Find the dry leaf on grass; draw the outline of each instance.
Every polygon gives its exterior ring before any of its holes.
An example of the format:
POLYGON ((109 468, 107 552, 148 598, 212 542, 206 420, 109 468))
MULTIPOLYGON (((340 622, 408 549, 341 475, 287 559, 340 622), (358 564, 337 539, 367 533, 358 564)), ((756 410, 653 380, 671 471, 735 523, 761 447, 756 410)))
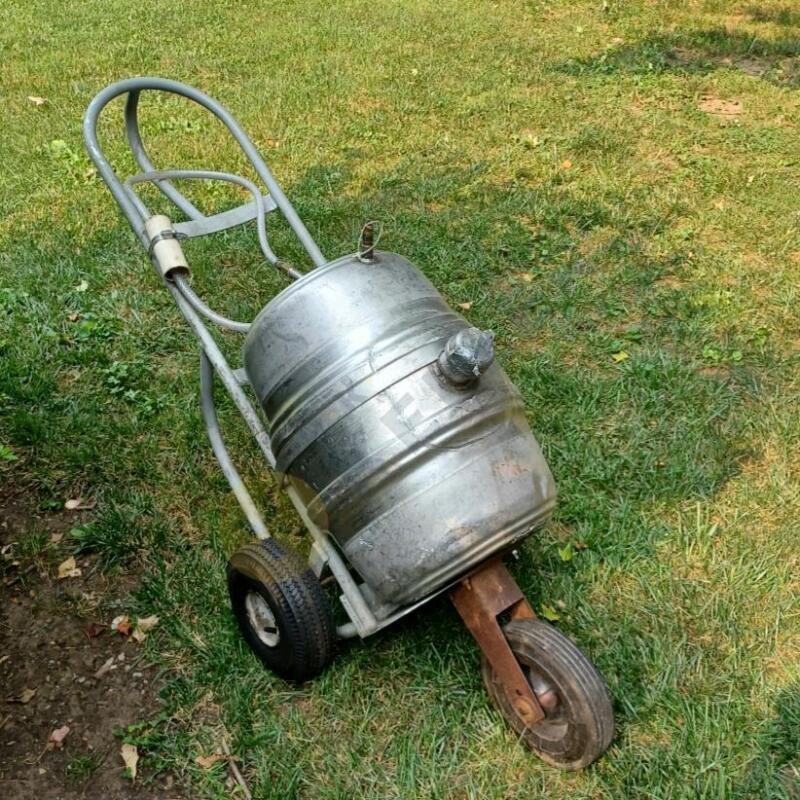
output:
POLYGON ((51 534, 50 539, 51 544, 58 544, 63 538, 63 533, 59 532, 51 534))
POLYGON ((74 557, 70 557, 59 565, 57 575, 58 579, 73 578, 81 576, 81 570, 76 565, 76 561, 74 557))
POLYGON ((88 510, 94 507, 95 503, 94 501, 87 502, 81 497, 65 500, 64 508, 69 511, 88 510))
POLYGON ((69 726, 66 725, 54 730, 51 734, 48 741, 48 749, 60 749, 63 745, 63 743, 70 730, 69 726))
POLYGON ((139 758, 137 747, 131 744, 126 743, 122 745, 120 753, 125 766, 125 768, 131 780, 135 779, 137 771, 137 766, 139 758))
POLYGON ((131 638, 137 642, 141 643, 146 637, 147 633, 157 625, 159 621, 159 617, 155 615, 150 615, 152 616, 137 619, 136 625, 131 638))
POLYGON ((527 272, 522 272, 524 273, 519 273, 519 277, 523 282, 530 283, 533 281, 533 276, 532 274, 527 272))
POLYGON ((159 617, 156 615, 152 615, 147 617, 137 619, 136 628, 144 633, 147 633, 157 625, 159 621, 159 617))
POLYGON ((47 99, 43 97, 37 96, 28 96, 27 99, 37 107, 41 106, 47 103, 47 99))
POLYGON ((473 303, 471 302, 463 302, 465 303, 460 303, 459 302, 458 307, 464 310, 470 310, 472 307, 473 303))
POLYGON ((112 620, 111 625, 111 629, 119 633, 124 636, 129 636, 132 630, 132 626, 127 615, 119 615, 112 620))
POLYGON ((223 754, 212 754, 207 756, 200 756, 196 757, 195 761, 202 769, 208 769, 220 761, 227 761, 231 759, 231 757, 223 754))

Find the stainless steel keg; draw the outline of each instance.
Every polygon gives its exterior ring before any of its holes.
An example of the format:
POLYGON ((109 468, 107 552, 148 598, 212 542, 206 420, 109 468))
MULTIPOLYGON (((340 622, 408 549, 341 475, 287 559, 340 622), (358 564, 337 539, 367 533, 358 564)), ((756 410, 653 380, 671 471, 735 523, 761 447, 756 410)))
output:
POLYGON ((244 345, 244 367, 266 416, 277 467, 300 492, 316 525, 330 532, 352 566, 381 600, 399 604, 411 602, 448 583, 488 556, 507 547, 546 519, 554 505, 556 493, 551 473, 528 426, 521 397, 498 364, 489 363, 463 376, 448 368, 448 348, 469 330, 469 324, 452 310, 420 270, 400 255, 379 251, 371 261, 348 255, 306 275, 270 301, 254 322, 244 345))

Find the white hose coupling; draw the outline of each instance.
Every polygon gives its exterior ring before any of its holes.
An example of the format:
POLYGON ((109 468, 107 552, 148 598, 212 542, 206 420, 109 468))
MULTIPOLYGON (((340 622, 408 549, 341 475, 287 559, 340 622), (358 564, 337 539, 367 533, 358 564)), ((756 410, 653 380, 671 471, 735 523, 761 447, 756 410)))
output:
POLYGON ((164 215, 153 215, 145 224, 145 231, 149 240, 149 254, 158 273, 162 278, 169 280, 172 273, 179 270, 185 274, 189 274, 189 267, 178 238, 178 234, 173 227, 169 218, 164 215))

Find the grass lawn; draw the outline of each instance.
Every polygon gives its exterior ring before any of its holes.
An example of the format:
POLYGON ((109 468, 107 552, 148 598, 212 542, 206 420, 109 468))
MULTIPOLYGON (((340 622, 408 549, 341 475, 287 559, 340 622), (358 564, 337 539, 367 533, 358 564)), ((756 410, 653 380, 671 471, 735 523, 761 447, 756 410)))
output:
MULTIPOLYGON (((0 481, 35 488, 43 508, 82 494, 98 501, 72 545, 97 554, 106 570, 140 575, 134 611, 162 617, 146 651, 164 669, 163 713, 127 731, 142 755, 141 775, 171 769, 198 797, 227 798, 225 764, 202 770, 193 760, 226 735, 256 798, 549 798, 799 798, 800 789, 800 462, 798 270, 800 266, 800 8, 784 2, 602 0, 235 3, 11 1, 0 6, 0 146, 0 481), (559 628, 579 641, 606 677, 616 704, 617 739, 600 763, 578 775, 554 772, 520 747, 482 692, 476 648, 444 599, 370 640, 345 644, 331 669, 310 685, 291 687, 262 670, 235 630, 224 585, 225 558, 249 533, 205 440, 197 403, 197 346, 82 150, 80 123, 91 96, 112 79, 154 73, 191 82, 224 102, 245 125, 329 258, 354 250, 359 224, 371 217, 385 222, 381 246, 411 257, 474 324, 497 331, 498 357, 520 388, 561 492, 555 520, 525 544, 513 571, 535 606, 556 608, 559 628)), ((253 229, 186 246, 198 290, 217 310, 240 319, 253 315, 286 281, 260 260, 253 229)), ((151 102, 143 111, 145 133, 158 166, 240 167, 221 130, 180 102, 151 102)), ((231 446, 277 537, 302 549, 309 543, 230 406, 221 412, 231 446)), ((298 265, 303 262, 291 236, 273 223, 272 247, 298 265)), ((124 169, 118 115, 101 132, 124 169)), ((233 202, 227 188, 194 189, 207 204, 233 202)), ((226 333, 225 347, 235 358, 239 340, 226 333)))

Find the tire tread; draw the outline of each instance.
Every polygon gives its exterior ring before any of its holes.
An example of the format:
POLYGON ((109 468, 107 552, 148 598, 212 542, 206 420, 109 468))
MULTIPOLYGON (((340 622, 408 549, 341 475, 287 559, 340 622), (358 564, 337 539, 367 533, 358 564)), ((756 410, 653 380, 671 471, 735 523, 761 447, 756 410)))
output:
POLYGON ((228 584, 235 615, 250 646, 268 668, 285 678, 297 682, 303 682, 319 674, 333 657, 335 642, 335 629, 329 603, 318 580, 310 568, 295 551, 285 547, 272 538, 243 546, 232 555, 228 563, 228 584), (290 654, 286 664, 276 661, 275 655, 262 646, 252 634, 243 609, 244 597, 238 588, 240 576, 260 584, 280 610, 280 635, 288 639, 290 654))
POLYGON ((579 769, 589 765, 607 749, 614 737, 614 722, 612 706, 607 687, 597 670, 573 642, 554 627, 538 619, 513 620, 504 626, 504 632, 517 657, 521 652, 535 664, 537 657, 552 670, 557 670, 569 687, 576 705, 583 710, 580 721, 587 729, 582 739, 583 750, 569 759, 561 752, 538 749, 535 728, 526 729, 524 724, 504 701, 502 687, 494 682, 492 669, 484 659, 482 671, 487 690, 494 703, 527 745, 551 765, 566 769, 579 769))

